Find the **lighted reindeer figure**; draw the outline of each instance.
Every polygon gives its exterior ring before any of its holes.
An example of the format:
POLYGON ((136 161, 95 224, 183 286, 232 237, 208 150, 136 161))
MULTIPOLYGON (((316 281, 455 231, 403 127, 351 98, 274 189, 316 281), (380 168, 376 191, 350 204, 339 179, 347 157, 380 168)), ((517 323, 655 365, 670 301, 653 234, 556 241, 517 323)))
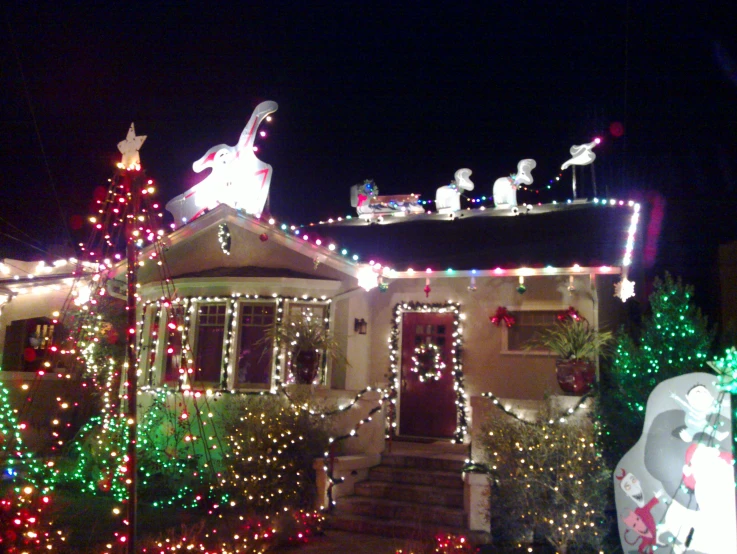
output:
POLYGON ((193 163, 193 169, 197 174, 209 168, 211 173, 196 185, 167 203, 166 208, 174 217, 175 225, 180 225, 195 218, 222 203, 255 215, 261 214, 268 196, 272 171, 272 166, 258 159, 254 152, 254 143, 258 128, 263 120, 278 109, 277 102, 267 101, 261 103, 255 108, 236 145, 230 146, 223 144, 212 147, 200 159, 193 163))
POLYGON ((461 168, 455 172, 454 179, 449 185, 439 187, 436 192, 435 206, 438 213, 451 213, 460 211, 461 207, 460 202, 460 196, 464 190, 470 191, 474 189, 474 185, 470 178, 472 171, 466 168, 461 168))
POLYGON ((493 186, 493 196, 496 208, 516 208, 517 204, 516 192, 519 185, 529 185, 533 183, 531 172, 536 166, 536 161, 533 159, 523 159, 518 164, 517 169, 517 173, 513 174, 508 177, 502 177, 496 180, 493 186))

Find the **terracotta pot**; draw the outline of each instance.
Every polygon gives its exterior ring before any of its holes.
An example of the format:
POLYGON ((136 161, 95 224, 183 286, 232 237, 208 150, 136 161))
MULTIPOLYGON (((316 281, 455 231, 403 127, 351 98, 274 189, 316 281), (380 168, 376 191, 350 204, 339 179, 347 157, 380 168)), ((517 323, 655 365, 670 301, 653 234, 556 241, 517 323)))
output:
POLYGON ((582 395, 589 391, 596 378, 596 370, 595 365, 592 361, 586 360, 567 360, 557 359, 556 366, 557 378, 559 385, 564 392, 574 395, 582 395))
POLYGON ((315 351, 300 351, 295 356, 292 371, 296 384, 312 384, 316 377, 319 369, 319 352, 315 351))

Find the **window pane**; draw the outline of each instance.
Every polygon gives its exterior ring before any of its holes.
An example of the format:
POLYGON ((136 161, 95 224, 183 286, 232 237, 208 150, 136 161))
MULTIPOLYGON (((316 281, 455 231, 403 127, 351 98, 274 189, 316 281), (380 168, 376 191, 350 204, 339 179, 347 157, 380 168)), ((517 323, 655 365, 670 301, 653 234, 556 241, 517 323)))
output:
POLYGON ((209 326, 202 326, 198 330, 195 380, 199 382, 209 382, 218 383, 220 379, 222 364, 222 352, 224 333, 223 327, 209 326))
POLYGON ((265 335, 267 329, 274 325, 274 305, 241 303, 240 308, 240 324, 238 334, 238 352, 236 360, 236 385, 252 388, 269 388, 271 382, 272 354, 273 345, 269 343, 259 343, 265 335))
MULTIPOLYGON (((521 351, 525 350, 525 345, 545 329, 553 327, 557 320, 558 311, 528 311, 526 312, 516 312, 511 314, 515 319, 515 324, 507 329, 507 350, 512 351, 521 351)), ((546 352, 545 348, 534 348, 532 351, 546 352)))
POLYGON ((198 382, 219 383, 222 369, 222 355, 226 307, 225 303, 201 304, 198 310, 198 318, 195 363, 195 375, 194 380, 198 382))

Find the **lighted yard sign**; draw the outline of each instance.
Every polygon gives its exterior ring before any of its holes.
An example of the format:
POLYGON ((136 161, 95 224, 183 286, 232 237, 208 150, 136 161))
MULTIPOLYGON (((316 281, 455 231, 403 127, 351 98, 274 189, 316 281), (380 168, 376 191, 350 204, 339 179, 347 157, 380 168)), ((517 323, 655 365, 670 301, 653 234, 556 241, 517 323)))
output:
POLYGON ((732 451, 730 395, 720 390, 717 376, 705 373, 692 373, 664 381, 655 388, 648 400, 643 433, 636 445, 619 461, 614 476, 615 497, 622 549, 627 554, 637 554, 661 549, 665 552, 692 554, 732 554, 737 551, 737 531, 732 451))
POLYGON ((174 217, 175 227, 192 220, 220 204, 225 204, 244 211, 249 214, 260 215, 267 200, 272 173, 272 166, 258 159, 254 151, 254 143, 260 123, 278 108, 277 102, 266 101, 259 104, 253 112, 235 147, 222 144, 212 147, 198 160, 193 164, 193 169, 197 174, 209 168, 211 173, 196 185, 168 202, 166 208, 174 217))

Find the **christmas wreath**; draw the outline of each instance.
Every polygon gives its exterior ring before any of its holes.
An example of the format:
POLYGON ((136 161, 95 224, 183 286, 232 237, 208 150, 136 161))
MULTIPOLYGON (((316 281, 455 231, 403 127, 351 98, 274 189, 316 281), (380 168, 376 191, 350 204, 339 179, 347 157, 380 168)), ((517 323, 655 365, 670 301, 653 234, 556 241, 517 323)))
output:
POLYGON ((440 349, 435 344, 423 344, 415 348, 412 360, 413 364, 411 369, 413 373, 417 373, 419 379, 422 383, 433 380, 439 380, 441 377, 446 365, 443 361, 440 349))

